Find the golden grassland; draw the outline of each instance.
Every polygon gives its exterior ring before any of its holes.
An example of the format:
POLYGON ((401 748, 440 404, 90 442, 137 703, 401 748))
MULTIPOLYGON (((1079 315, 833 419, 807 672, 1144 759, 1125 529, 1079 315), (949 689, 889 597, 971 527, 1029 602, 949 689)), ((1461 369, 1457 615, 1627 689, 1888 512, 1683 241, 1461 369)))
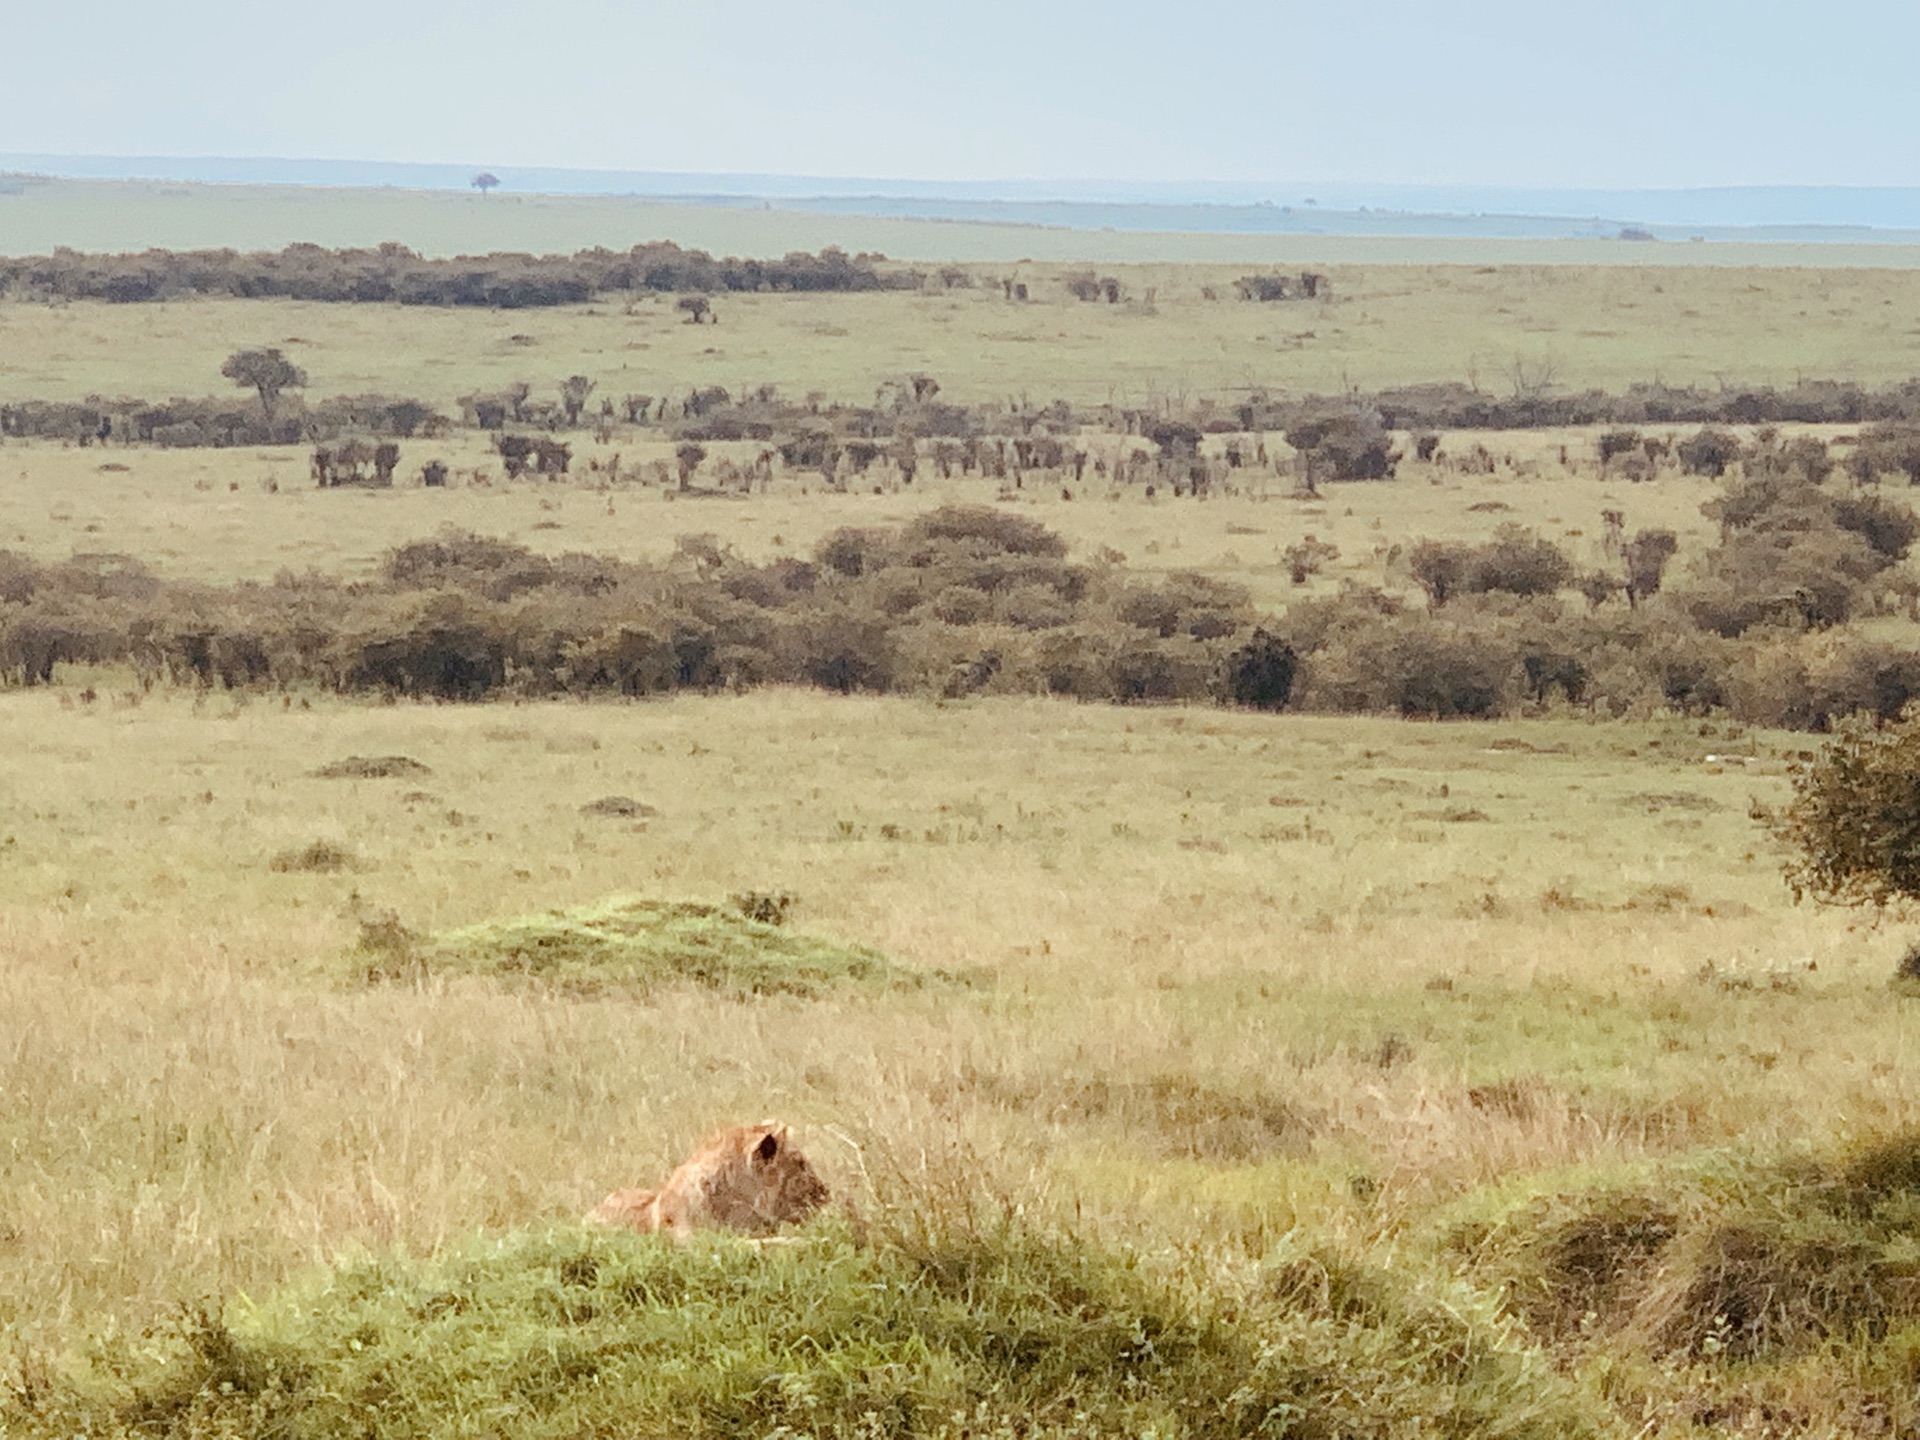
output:
MULTIPOLYGON (((629 703, 393 705, 311 694, 139 689, 123 674, 62 669, 62 686, 0 695, 0 1369, 30 1410, 41 1358, 76 1371, 117 1344, 138 1351, 181 1303, 265 1296, 341 1256, 390 1247, 413 1257, 570 1222, 614 1186, 650 1182, 712 1125, 774 1113, 789 1121, 838 1193, 868 1206, 888 1165, 935 1191, 999 1195, 1020 1221, 1189 1267, 1209 1293, 1306 1244, 1354 1256, 1444 1309, 1506 1312, 1501 1344, 1545 1346, 1486 1272, 1463 1300, 1462 1226, 1485 1225, 1489 1255, 1544 1205, 1634 1185, 1710 1213, 1738 1188, 1712 1167, 1793 1162, 1920 1126, 1915 1000, 1887 986, 1902 929, 1791 902, 1754 804, 1777 803, 1810 738, 1679 719, 1440 724, 1004 699, 947 703, 774 691, 629 703), (703 988, 568 994, 463 975, 371 984, 352 949, 383 915, 424 934, 628 895, 716 904, 741 891, 796 893, 796 929, 878 952, 929 984, 747 999, 703 988), (411 755, 428 773, 385 779, 320 778, 320 766, 353 756, 411 755), (613 795, 657 813, 583 813, 613 795)), ((1331 307, 1202 301, 1200 271, 1128 272, 1159 312, 987 295, 723 298, 719 328, 678 325, 667 304, 504 315, 280 303, 0 308, 0 395, 206 393, 235 346, 280 343, 312 371, 315 392, 414 391, 444 403, 465 390, 587 372, 606 392, 768 382, 862 400, 887 375, 931 370, 959 397, 1106 398, 1465 377, 1550 357, 1566 385, 1810 374, 1886 381, 1915 373, 1914 282, 1900 272, 1387 270, 1337 271, 1331 307), (1287 324, 1340 341, 1283 349, 1287 324)), ((171 578, 266 579, 286 567, 365 576, 392 546, 451 524, 553 550, 656 555, 703 531, 753 557, 803 553, 839 525, 893 525, 939 503, 996 499, 997 482, 929 479, 884 493, 822 493, 795 474, 745 498, 688 498, 604 479, 671 456, 669 441, 630 431, 576 444, 568 483, 507 483, 475 434, 404 445, 403 475, 436 454, 455 466, 453 490, 316 491, 301 450, 176 451, 0 444, 0 545, 52 560, 80 550, 131 553, 171 578)), ((1591 430, 1445 436, 1448 453, 1488 446, 1492 475, 1405 460, 1400 479, 1294 500, 1278 476, 1206 503, 1032 487, 1002 496, 1091 554, 1240 580, 1263 608, 1353 581, 1409 589, 1394 547, 1524 523, 1597 565, 1603 508, 1681 533, 1681 564, 1710 538, 1711 482, 1671 475, 1638 486, 1599 473, 1591 430), (1310 532, 1341 553, 1305 591, 1289 584, 1280 551, 1310 532)), ((1908 1352, 1843 1330, 1751 1376, 1696 1350, 1654 1361, 1577 1337, 1550 1352, 1605 1434, 1855 1434, 1908 1352)))
POLYGON ((7 754, 0 901, 7 1146, 0 1153, 0 1328, 58 1345, 149 1322, 177 1300, 263 1287, 355 1244, 430 1247, 467 1231, 565 1220, 615 1186, 657 1174, 709 1125, 769 1111, 794 1121, 839 1189, 858 1193, 862 1145, 940 1156, 959 1144, 1035 1213, 1073 1213, 1147 1247, 1184 1237, 1255 1254, 1298 1225, 1389 1245, 1479 1186, 1550 1187, 1575 1174, 1729 1142, 1763 1154, 1915 1121, 1914 1012, 1882 984, 1898 937, 1790 904, 1747 805, 1780 797, 1782 756, 1804 740, 1693 724, 1428 725, 1015 702, 953 706, 779 692, 634 705, 411 707, 66 691, 5 696, 0 719, 7 754), (820 999, 570 998, 459 980, 366 988, 340 959, 374 910, 431 930, 627 892, 713 901, 756 888, 799 894, 797 925, 957 980, 924 990, 820 999), (395 753, 421 760, 431 775, 353 782, 310 773, 342 755, 395 753), (272 859, 320 840, 352 857, 338 873, 284 873, 272 859), (615 793, 657 808, 644 822, 582 815, 581 807, 615 793), (1483 1099, 1501 1081, 1534 1098, 1506 1109, 1483 1099))
POLYGON ((277 345, 308 372, 315 396, 384 391, 451 407, 460 395, 528 381, 545 395, 576 372, 595 380, 601 396, 683 394, 691 385, 778 386, 786 395, 870 404, 877 385, 917 370, 937 377, 947 397, 969 403, 1013 399, 1135 406, 1256 391, 1328 393, 1450 379, 1509 395, 1517 361, 1528 381, 1620 391, 1635 383, 1789 385, 1801 377, 1885 384, 1920 374, 1920 270, 1594 266, 1331 266, 1331 299, 1260 304, 1234 299, 1231 281, 1251 267, 1144 265, 1114 268, 1131 298, 1122 305, 1076 302, 1063 287, 1070 265, 973 266, 976 288, 960 291, 716 296, 719 325, 688 325, 667 296, 572 307, 503 311, 202 298, 139 305, 0 303, 0 401, 128 394, 152 399, 224 391, 220 362, 238 347, 277 345), (998 280, 1015 274, 1030 286, 1031 303, 1006 301, 998 280))
MULTIPOLYGON (((673 444, 652 434, 622 431, 603 443, 576 435, 574 474, 567 483, 507 482, 487 441, 473 433, 402 443, 402 479, 412 478, 428 457, 442 457, 454 468, 454 487, 428 491, 416 483, 385 491, 317 490, 303 449, 178 450, 77 448, 46 442, 0 443, 0 544, 48 561, 87 552, 130 553, 171 579, 268 580, 284 569, 367 576, 393 547, 450 526, 514 539, 545 553, 575 551, 661 558, 685 535, 705 533, 756 560, 810 553, 821 537, 842 526, 894 526, 944 503, 1009 503, 1065 536, 1080 559, 1111 549, 1144 573, 1191 569, 1244 584, 1265 608, 1355 581, 1412 591, 1399 554, 1421 537, 1483 539, 1507 522, 1536 528, 1590 567, 1604 564, 1602 510, 1621 509, 1631 527, 1675 529, 1687 554, 1710 543, 1715 529, 1699 507, 1719 492, 1715 482, 1667 473, 1657 483, 1636 484, 1600 473, 1592 430, 1449 434, 1445 446, 1462 454, 1483 443, 1496 458, 1495 474, 1473 475, 1407 458, 1395 483, 1330 485, 1317 500, 1295 500, 1291 477, 1242 471, 1243 492, 1198 503, 1090 482, 1079 487, 1040 482, 1002 494, 1002 482, 957 476, 942 482, 926 468, 911 488, 888 482, 882 494, 826 491, 813 474, 785 473, 754 494, 689 498, 651 481, 654 463, 670 464, 673 444), (1341 555, 1305 589, 1291 585, 1282 552, 1308 534, 1336 545, 1341 555), (649 483, 608 484, 606 469, 617 455, 624 477, 649 477, 649 483)), ((710 444, 711 460, 749 461, 760 446, 710 444)), ((1122 440, 1094 438, 1094 452, 1117 451, 1122 440)))

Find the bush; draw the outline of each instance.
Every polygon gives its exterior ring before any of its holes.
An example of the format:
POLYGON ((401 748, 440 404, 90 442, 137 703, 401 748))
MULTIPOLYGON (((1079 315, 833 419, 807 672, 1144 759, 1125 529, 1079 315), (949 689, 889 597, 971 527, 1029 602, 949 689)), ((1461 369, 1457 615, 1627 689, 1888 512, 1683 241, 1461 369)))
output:
POLYGON ((1427 594, 1431 605, 1440 606, 1466 589, 1466 579, 1472 563, 1472 548, 1459 542, 1423 540, 1415 544, 1408 556, 1409 573, 1427 594))
POLYGON ((1417 616, 1392 616, 1349 607, 1316 649, 1302 649, 1306 693, 1298 698, 1305 708, 1343 713, 1393 713, 1434 718, 1483 717, 1499 713, 1520 689, 1520 659, 1516 638, 1493 617, 1472 617, 1460 624, 1417 616))
POLYGON ((1318 540, 1313 534, 1307 534, 1298 542, 1283 550, 1282 558, 1287 567, 1291 584, 1303 585, 1325 565, 1338 558, 1340 553, 1337 547, 1318 540))
POLYGON ((846 694, 860 691, 883 693, 891 689, 900 660, 893 627, 882 617, 843 606, 814 607, 798 616, 786 631, 785 644, 795 678, 820 688, 846 694))
POLYGON ((1836 525, 1859 535, 1888 565, 1903 560, 1920 531, 1920 519, 1910 507, 1870 492, 1835 497, 1832 503, 1832 518, 1836 525))
POLYGON ((901 530, 902 547, 926 557, 932 545, 955 544, 975 553, 991 553, 1056 558, 1066 555, 1066 540, 1037 521, 993 507, 948 505, 914 518, 901 530))
POLYGON ((1472 553, 1465 578, 1465 589, 1481 593, 1498 591, 1525 596, 1551 594, 1570 584, 1574 570, 1566 557, 1554 544, 1519 526, 1505 525, 1498 529, 1493 540, 1472 553))
POLYGON ((1600 461, 1604 468, 1617 458, 1640 452, 1643 441, 1640 432, 1632 429, 1617 429, 1604 432, 1598 439, 1597 448, 1600 461))
POLYGON ((1911 484, 1920 484, 1920 426, 1907 422, 1890 422, 1867 427, 1848 460, 1849 473, 1860 483, 1872 483, 1884 475, 1902 476, 1911 484))
POLYGON ((1626 590, 1630 603, 1636 604, 1660 591, 1668 564, 1678 548, 1677 538, 1671 530, 1641 530, 1632 540, 1622 545, 1621 553, 1627 572, 1626 590))
POLYGON ((1284 709, 1291 698, 1299 660, 1291 645, 1261 629, 1255 629, 1248 642, 1228 655, 1225 672, 1225 690, 1232 703, 1256 709, 1275 711, 1284 709))
POLYGON ((430 767, 411 757, 403 755, 365 757, 354 755, 324 764, 311 773, 317 778, 342 779, 402 778, 420 777, 432 773, 430 767))
POLYGON ((1742 457, 1742 448, 1737 438, 1728 432, 1706 427, 1676 444, 1674 453, 1686 473, 1718 479, 1742 457))
POLYGON ((1474 547, 1461 542, 1422 540, 1408 553, 1409 572, 1437 608, 1456 596, 1497 591, 1524 596, 1551 594, 1573 583, 1574 571, 1571 562, 1555 545, 1519 526, 1502 526, 1488 544, 1474 547))
POLYGON ((459 592, 441 592, 397 603, 367 615, 359 628, 332 637, 333 670, 340 688, 448 700, 478 700, 502 688, 506 680, 508 645, 501 618, 459 592))
POLYGON ((1703 559, 1704 577, 1680 597, 1697 626, 1732 638, 1761 623, 1822 630, 1846 622, 1859 602, 1863 581, 1878 571, 1881 562, 1863 538, 1850 532, 1832 529, 1796 536, 1738 533, 1703 559))
POLYGON ((1392 479, 1401 453, 1393 448, 1392 438, 1373 412, 1342 411, 1304 417, 1288 427, 1284 435, 1289 445, 1301 455, 1309 486, 1321 480, 1352 481, 1392 479))
POLYGON ((1843 722, 1813 760, 1799 762, 1791 772, 1792 800, 1771 822, 1774 836, 1791 850, 1785 875, 1796 898, 1807 896, 1832 903, 1883 908, 1894 902, 1920 899, 1920 716, 1909 714, 1897 725, 1885 726, 1865 716, 1843 722))

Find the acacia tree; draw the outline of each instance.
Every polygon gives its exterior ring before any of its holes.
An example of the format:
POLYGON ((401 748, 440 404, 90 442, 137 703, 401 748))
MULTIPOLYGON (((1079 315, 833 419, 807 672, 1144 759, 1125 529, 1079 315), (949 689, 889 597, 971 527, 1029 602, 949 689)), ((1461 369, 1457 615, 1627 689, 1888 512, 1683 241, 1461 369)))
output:
POLYGON ((572 375, 561 386, 562 403, 569 425, 577 425, 587 400, 596 387, 596 383, 584 375, 572 375))
POLYGON ((692 478, 700 465, 707 457, 707 452, 704 446, 695 442, 683 442, 675 450, 679 479, 679 488, 684 491, 690 488, 692 478))
MULTIPOLYGON (((1920 899, 1920 713, 1910 708, 1898 723, 1884 726, 1865 714, 1840 723, 1829 743, 1813 759, 1799 763, 1791 773, 1792 802, 1767 817, 1774 835, 1791 849, 1784 874, 1796 900, 1807 896, 1823 903, 1872 907, 1875 911, 1920 899)), ((1920 956, 1911 952, 1901 971, 1920 978, 1920 956)))
POLYGON ((284 389, 304 387, 307 383, 307 373, 287 359, 278 348, 240 350, 228 357, 221 367, 221 374, 239 386, 255 389, 266 417, 270 422, 279 395, 284 389))
POLYGON ((485 195, 501 184, 500 180, 492 173, 483 171, 473 176, 470 182, 471 186, 485 195))

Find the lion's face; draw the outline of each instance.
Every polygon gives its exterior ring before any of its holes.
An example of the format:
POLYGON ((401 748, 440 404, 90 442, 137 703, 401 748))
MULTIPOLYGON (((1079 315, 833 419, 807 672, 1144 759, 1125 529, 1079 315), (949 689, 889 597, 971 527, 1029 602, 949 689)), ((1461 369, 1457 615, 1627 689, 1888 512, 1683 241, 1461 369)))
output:
POLYGON ((791 1140, 785 1125, 765 1125, 751 1128, 746 1136, 750 1196, 746 1196, 754 1211, 772 1224, 796 1223, 827 1202, 830 1193, 805 1156, 791 1140))

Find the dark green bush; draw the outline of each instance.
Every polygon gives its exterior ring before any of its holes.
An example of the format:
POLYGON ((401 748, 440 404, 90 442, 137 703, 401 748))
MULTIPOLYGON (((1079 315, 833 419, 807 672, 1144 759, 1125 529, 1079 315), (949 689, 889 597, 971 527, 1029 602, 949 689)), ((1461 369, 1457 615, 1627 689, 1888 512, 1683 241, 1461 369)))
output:
POLYGON ((1685 473, 1718 478, 1742 457, 1743 449, 1737 437, 1723 430, 1705 428, 1678 442, 1673 450, 1685 473))

